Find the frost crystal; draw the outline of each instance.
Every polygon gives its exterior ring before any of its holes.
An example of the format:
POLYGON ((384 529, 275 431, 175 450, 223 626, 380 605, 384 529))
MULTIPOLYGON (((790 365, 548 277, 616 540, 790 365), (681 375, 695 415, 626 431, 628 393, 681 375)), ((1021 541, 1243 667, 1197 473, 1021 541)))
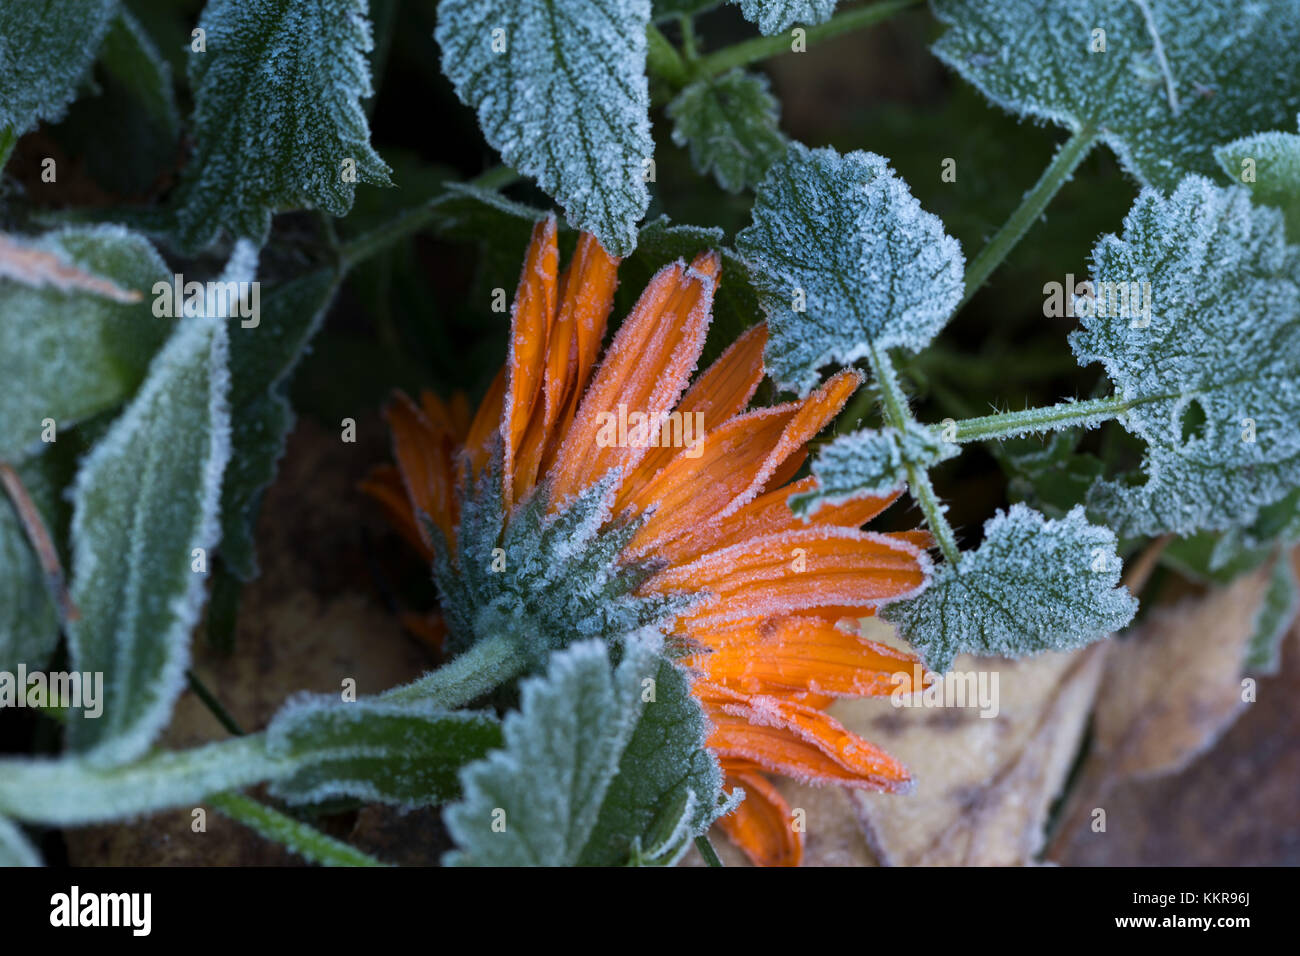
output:
POLYGON ((705 745, 707 724, 682 672, 658 653, 658 639, 638 638, 624 643, 621 663, 612 669, 608 647, 601 641, 585 641, 552 655, 547 675, 522 681, 520 710, 505 717, 505 747, 461 771, 465 800, 447 808, 444 819, 459 848, 445 860, 452 865, 620 865, 630 862, 673 863, 723 809, 720 765, 705 745))
MULTIPOLYGON (((80 710, 68 714, 68 745, 97 765, 125 763, 142 756, 170 719, 173 703, 183 688, 191 633, 203 602, 207 564, 219 537, 219 504, 222 476, 230 451, 228 341, 226 318, 211 311, 207 315, 185 318, 153 362, 140 391, 83 462, 73 488, 71 596, 81 615, 67 629, 73 670, 104 673, 103 714, 93 719, 80 710)), ((252 282, 253 247, 240 243, 221 282, 252 282)))
MULTIPOLYGON (((39 670, 45 666, 56 649, 59 638, 59 622, 49 597, 43 570, 14 508, 7 496, 0 492, 0 673, 14 673, 21 663, 31 670, 39 670)), ((40 457, 18 471, 19 476, 47 527, 57 527, 59 483, 46 476, 53 455, 40 457)))
POLYGON ((221 230, 263 243, 273 211, 317 206, 337 217, 350 211, 357 181, 389 185, 388 168, 370 146, 368 124, 360 102, 373 93, 366 53, 373 47, 365 0, 303 0, 291 4, 270 0, 209 0, 198 27, 206 31, 206 52, 189 51, 189 80, 195 96, 194 125, 195 152, 186 165, 177 200, 177 240, 187 251, 207 246, 221 230))
POLYGON ((690 145, 692 163, 700 172, 712 172, 722 189, 738 192, 758 182, 773 162, 784 152, 785 140, 778 127, 779 103, 770 93, 767 77, 737 69, 719 77, 707 77, 688 84, 667 107, 667 115, 674 120, 673 139, 677 145, 690 145))
POLYGON ((1069 340, 1081 364, 1099 360, 1116 386, 1116 395, 1132 407, 1119 418, 1124 427, 1147 443, 1144 484, 1100 482, 1089 496, 1089 505, 1122 534, 1189 533, 1251 524, 1260 507, 1279 500, 1300 482, 1300 260, 1300 247, 1286 245, 1281 215, 1275 210, 1253 206, 1244 187, 1218 188, 1202 177, 1188 177, 1168 199, 1153 190, 1143 191, 1126 218, 1121 236, 1103 236, 1093 251, 1094 304, 1069 340), (1132 309, 1135 294, 1149 303, 1149 310, 1132 309))
POLYGON ((940 331, 962 296, 964 262, 958 243, 944 232, 941 220, 923 210, 882 156, 858 151, 841 156, 832 149, 810 150, 796 143, 774 164, 758 190, 752 224, 737 236, 737 247, 748 261, 771 327, 766 359, 768 373, 782 386, 806 394, 818 384, 820 367, 833 361, 847 365, 877 349, 901 347, 918 352, 940 331))
POLYGON ((731 0, 732 3, 738 4, 744 17, 758 25, 761 33, 768 35, 784 32, 796 24, 816 24, 826 21, 834 12, 838 0, 731 0))
POLYGON ((966 653, 1019 657, 1051 649, 1063 650, 1083 646, 1125 626, 1136 612, 1137 602, 1119 582, 1122 564, 1116 554, 1116 536, 1106 528, 1089 524, 1079 506, 1060 520, 1051 520, 1019 503, 984 524, 985 539, 976 550, 964 554, 958 567, 946 564, 939 568, 929 588, 917 596, 885 606, 880 615, 898 626, 904 637, 921 652, 931 670, 947 670, 956 655, 966 653))
POLYGON ((39 3, 14 1, 0 4, 0 142, 6 132, 16 137, 25 133, 41 121, 60 119, 68 103, 74 99, 79 82, 89 70, 117 7, 117 0, 49 0, 39 3))
POLYGON ((5 817, 0 817, 0 868, 23 867, 37 867, 42 865, 39 855, 18 826, 5 817))
POLYGON ((1086 125, 1098 131, 1126 167, 1141 183, 1171 190, 1187 172, 1215 173, 1213 147, 1233 137, 1288 125, 1300 106, 1300 72, 1289 67, 1300 44, 1300 5, 1293 0, 1253 0, 1247 3, 1216 3, 1200 0, 934 0, 934 12, 949 28, 935 45, 935 53, 998 105, 1012 112, 1053 122, 1075 131, 1086 125))
POLYGON ((611 255, 625 256, 636 247, 636 224, 646 212, 650 196, 646 187, 653 150, 645 69, 650 0, 443 0, 439 5, 436 38, 442 50, 442 70, 452 81, 462 101, 475 107, 485 137, 511 166, 532 177, 563 206, 573 227, 592 232, 611 255))
POLYGON ((879 431, 869 429, 839 436, 822 448, 811 468, 819 484, 810 492, 790 496, 789 506, 795 514, 812 515, 824 504, 840 504, 856 498, 868 496, 882 497, 902 487, 908 481, 907 468, 909 464, 926 468, 958 455, 961 447, 955 443, 943 441, 934 429, 910 421, 903 432, 890 428, 879 431))
POLYGON ((1223 169, 1236 181, 1246 183, 1257 202, 1282 209, 1286 218, 1288 238, 1291 242, 1300 244, 1300 135, 1278 132, 1266 132, 1242 138, 1216 149, 1215 155, 1223 169))

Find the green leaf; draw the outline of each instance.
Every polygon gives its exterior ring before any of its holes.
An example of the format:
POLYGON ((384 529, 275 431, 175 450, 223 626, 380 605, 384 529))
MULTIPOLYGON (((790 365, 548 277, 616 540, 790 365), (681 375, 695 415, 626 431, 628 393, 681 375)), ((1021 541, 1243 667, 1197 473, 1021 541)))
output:
POLYGON ((182 249, 195 250, 211 244, 221 230, 262 244, 268 233, 273 211, 317 207, 334 216, 345 216, 352 205, 356 181, 389 186, 388 168, 370 145, 370 134, 361 101, 373 93, 366 54, 373 47, 366 0, 313 0, 291 4, 273 0, 209 0, 198 26, 205 31, 206 51, 189 53, 189 78, 196 102, 192 121, 195 151, 185 168, 176 203, 176 237, 182 249))
POLYGON ((179 135, 180 123, 173 90, 170 66, 164 59, 137 19, 124 8, 115 19, 105 38, 100 58, 108 73, 133 94, 146 114, 173 139, 179 135))
MULTIPOLYGON (((139 393, 82 464, 73 489, 74 513, 72 524, 73 577, 71 593, 81 617, 68 628, 73 669, 104 674, 103 714, 97 717, 74 710, 68 724, 69 746, 97 765, 124 763, 142 755, 169 720, 173 703, 184 687, 191 632, 203 602, 206 565, 219 538, 219 505, 222 475, 230 452, 228 329, 211 296, 203 316, 186 317, 154 361, 139 393)), ((240 242, 220 282, 251 282, 257 254, 249 244, 240 242)))
POLYGON ((1243 663, 1243 671, 1267 675, 1277 675, 1281 664, 1282 643, 1300 613, 1300 586, 1289 550, 1282 550, 1275 558, 1270 572, 1268 588, 1254 618, 1251 636, 1246 647, 1243 663))
POLYGON ((138 386, 155 351, 167 337, 172 322, 152 316, 147 294, 155 282, 165 279, 169 270, 146 239, 117 226, 67 227, 33 240, 9 239, 14 252, 0 256, 0 378, 0 459, 16 461, 29 451, 42 449, 43 420, 52 418, 60 429, 118 404, 138 386), (12 269, 4 262, 10 254, 24 256, 12 269))
POLYGON ((1144 184, 1171 190, 1188 172, 1215 174, 1214 146, 1238 136, 1288 125, 1300 107, 1300 72, 1288 68, 1300 43, 1300 7, 1291 0, 1260 0, 1248 4, 1208 3, 1196 0, 934 0, 934 14, 948 26, 933 51, 997 105, 1016 114, 1054 123, 1076 132, 1086 126, 1098 131, 1128 171, 1144 184))
POLYGON ((647 210, 646 163, 653 155, 645 70, 650 0, 441 0, 435 37, 442 51, 442 67, 462 101, 475 108, 486 139, 512 167, 533 178, 565 208, 570 225, 594 234, 609 253, 623 257, 636 246, 636 224, 647 210))
POLYGON ((502 744, 500 723, 492 713, 444 711, 426 702, 398 703, 381 699, 363 699, 347 704, 332 696, 303 695, 290 701, 273 719, 267 731, 267 750, 273 755, 307 754, 299 770, 273 784, 270 792, 292 804, 315 803, 345 797, 397 805, 407 808, 437 804, 460 795, 457 773, 464 764, 483 757, 502 744))
POLYGON ((1280 213, 1252 205, 1246 189, 1217 187, 1201 177, 1188 177, 1168 199, 1151 189, 1141 193, 1125 221, 1122 235, 1102 237, 1093 252, 1093 301, 1083 297, 1075 304, 1082 328, 1069 338, 1080 364, 1101 361, 1128 410, 1118 418, 1126 429, 1147 443, 1143 485, 1109 480, 1094 486, 1088 505, 1123 535, 1175 533, 1249 525, 1262 506, 1278 501, 1300 483, 1300 320, 1300 247, 1286 245, 1280 213))
POLYGON ((25 133, 42 121, 57 120, 76 94, 78 85, 90 67, 117 7, 117 0, 45 0, 41 3, 9 2, 0 5, 0 133, 7 128, 17 135, 25 133))
POLYGON ((812 25, 827 21, 834 12, 838 0, 730 0, 740 6, 743 16, 750 21, 758 24, 761 33, 768 35, 784 32, 796 24, 812 25))
POLYGON ((937 431, 911 421, 903 432, 889 427, 880 431, 868 429, 838 436, 821 449, 811 468, 818 482, 817 487, 809 492, 791 496, 787 503, 794 513, 809 517, 826 504, 839 504, 864 496, 884 497, 908 483, 908 465, 927 469, 960 453, 960 445, 943 441, 937 431))
MULTIPOLYGON (((9 498, 0 490, 0 672, 14 673, 21 663, 31 670, 39 670, 47 664, 58 643, 59 625, 55 609, 49 598, 44 574, 9 498)), ((42 458, 16 470, 47 528, 54 528, 59 489, 45 478, 42 458)))
POLYGON ((941 221, 921 207, 883 157, 860 151, 841 156, 830 148, 813 150, 792 142, 784 158, 774 164, 758 190, 752 225, 737 235, 737 247, 749 263, 771 326, 766 358, 768 374, 783 387, 806 394, 818 384, 820 367, 832 362, 849 364, 875 351, 899 347, 918 352, 939 332, 962 297, 964 261, 957 242, 945 233, 941 221))
POLYGON ((547 675, 521 683, 521 710, 505 718, 505 747, 462 771, 465 799, 445 810, 444 819, 459 848, 445 862, 458 865, 620 865, 636 859, 673 863, 720 812, 721 774, 715 758, 705 747, 706 723, 682 673, 658 653, 655 642, 635 638, 624 643, 622 662, 612 671, 606 645, 599 641, 582 642, 552 655, 547 675))
POLYGON ((723 0, 653 0, 653 18, 655 22, 674 19, 680 16, 693 16, 719 5, 723 0))
POLYGON ((19 828, 7 818, 0 816, 0 868, 23 867, 38 867, 42 865, 39 854, 19 828))
POLYGON ((1077 451, 1081 429, 1070 429, 1041 436, 1014 438, 988 443, 986 447, 997 459, 1008 479, 1007 495, 1012 502, 1020 501, 1052 518, 1062 517, 1075 506, 1084 502, 1088 492, 1104 470, 1103 462, 1094 455, 1077 451))
POLYGON ((258 574, 253 529, 261 493, 271 482, 295 417, 285 395, 288 378, 321 323, 337 289, 338 277, 332 269, 321 269, 276 287, 262 304, 257 326, 245 328, 237 321, 230 322, 231 390, 230 396, 232 456, 223 481, 221 514, 222 532, 220 551, 223 562, 240 580, 249 581, 258 574))
POLYGON ((922 653, 930 669, 946 671, 957 654, 968 653, 1016 658, 1048 650, 1067 650, 1088 644, 1127 625, 1136 611, 1137 601, 1119 584, 1121 568, 1112 531, 1088 523, 1080 506, 1061 519, 1051 520, 1019 503, 984 523, 984 540, 975 551, 964 553, 958 566, 940 565, 931 584, 920 595, 884 606, 880 616, 897 625, 905 638, 922 653))
POLYGON ((1235 181, 1246 184, 1257 202, 1281 209, 1285 215, 1289 242, 1300 244, 1300 135, 1277 132, 1266 132, 1241 138, 1216 149, 1215 154, 1221 166, 1235 181))
POLYGON ((666 108, 667 115, 674 121, 673 141, 680 146, 690 145, 692 164, 702 173, 711 173, 722 188, 730 192, 738 192, 760 181, 768 169, 784 152, 785 140, 778 127, 779 104, 769 91, 769 82, 765 76, 736 69, 721 76, 705 77, 686 86, 666 108))

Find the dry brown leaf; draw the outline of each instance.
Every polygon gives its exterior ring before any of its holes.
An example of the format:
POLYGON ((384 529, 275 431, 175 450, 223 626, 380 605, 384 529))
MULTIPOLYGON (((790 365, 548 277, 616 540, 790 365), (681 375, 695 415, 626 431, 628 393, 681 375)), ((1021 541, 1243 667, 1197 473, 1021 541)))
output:
POLYGON ((69 264, 54 253, 35 248, 11 236, 0 234, 0 277, 11 279, 33 287, 52 287, 61 291, 89 292, 123 303, 138 303, 142 298, 140 291, 124 289, 114 283, 69 264))

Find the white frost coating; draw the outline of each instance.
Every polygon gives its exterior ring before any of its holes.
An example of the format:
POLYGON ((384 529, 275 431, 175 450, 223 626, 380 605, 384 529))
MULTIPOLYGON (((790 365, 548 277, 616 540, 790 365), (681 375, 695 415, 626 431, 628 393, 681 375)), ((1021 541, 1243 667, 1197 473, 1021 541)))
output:
POLYGON ((461 100, 475 108, 486 139, 512 167, 532 177, 565 208, 570 225, 593 233, 611 255, 626 256, 637 246, 636 224, 644 215, 649 202, 644 163, 653 156, 645 65, 651 0, 442 0, 438 9, 437 41, 442 50, 442 70, 452 81, 461 100))
POLYGON ((960 445, 942 441, 933 429, 910 421, 903 433, 890 427, 880 431, 869 429, 838 436, 821 450, 812 465, 812 472, 818 482, 817 487, 809 492, 790 496, 789 507, 797 514, 811 516, 825 504, 839 504, 865 496, 884 496, 906 484, 908 464, 926 468, 960 454, 960 445))
POLYGON ((1090 643, 1125 626, 1133 617, 1138 603, 1120 583, 1121 562, 1116 553, 1116 537, 1109 529, 1089 524, 1080 505, 1060 520, 1050 520, 1022 504, 1015 504, 1005 513, 999 513, 984 525, 985 540, 975 551, 964 553, 959 567, 941 565, 928 589, 915 597, 885 606, 879 615, 897 625, 904 636, 924 657, 928 667, 937 671, 947 670, 956 654, 969 653, 1017 658, 1051 649, 1070 649, 1090 643))
POLYGON ((1300 106, 1300 71, 1294 69, 1295 50, 1300 47, 1300 5, 1293 0, 1252 0, 1243 4, 1191 0, 933 0, 934 13, 949 27, 934 47, 935 53, 1000 107, 1017 114, 1046 120, 1076 131, 1086 125, 1098 130, 1128 171, 1144 184, 1171 190, 1187 172, 1216 173, 1213 146, 1235 137, 1288 125, 1300 106), (1098 44, 1093 31, 1104 30, 1105 52, 1090 52, 1098 44))
POLYGON ((752 224, 737 236, 737 247, 748 262, 771 327, 765 358, 768 372, 780 385, 805 395, 819 382, 818 368, 833 361, 847 365, 876 350, 899 347, 919 352, 940 331, 964 293, 964 261, 958 242, 946 234, 939 218, 924 211, 883 157, 859 151, 842 156, 830 148, 811 150, 795 142, 759 186, 752 224))
POLYGON ((11 821, 0 815, 0 868, 25 867, 41 867, 42 863, 40 856, 20 829, 11 821))
POLYGON ((221 230, 262 243, 268 233, 273 210, 318 207, 335 216, 346 215, 352 205, 356 181, 389 185, 388 168, 370 145, 368 123, 360 102, 373 93, 367 55, 373 45, 366 0, 209 0, 198 26, 206 31, 206 52, 189 52, 189 80, 195 96, 194 126, 195 152, 185 167, 177 201, 177 239, 187 251, 207 247, 221 230), (355 163, 355 180, 344 175, 344 161, 355 163))
MULTIPOLYGON (((1254 181, 1246 184, 1257 202, 1281 208, 1286 219, 1289 241, 1300 244, 1300 135, 1280 132, 1265 132, 1239 139, 1215 149, 1215 156, 1224 170, 1236 182, 1241 182, 1245 167, 1242 161, 1251 160, 1254 181)), ((1296 123, 1300 127, 1300 116, 1296 123)))
POLYGON ((60 120, 67 104, 75 98, 79 82, 90 68, 117 7, 117 0, 46 0, 42 3, 8 0, 0 6, 0 133, 9 128, 16 137, 25 133, 39 122, 60 120))
POLYGON ((1251 524, 1260 507, 1276 502, 1300 483, 1300 258, 1300 247, 1286 244, 1280 213, 1253 205, 1244 187, 1219 188, 1200 176, 1191 176, 1167 199, 1152 190, 1143 191, 1126 217, 1122 234, 1103 236, 1093 251, 1093 283, 1150 284, 1150 327, 1125 315, 1085 316, 1069 340, 1081 364, 1101 361, 1121 398, 1138 404, 1119 419, 1125 428, 1146 442, 1145 485, 1099 482, 1088 501, 1121 534, 1189 533, 1251 524))
POLYGON ((699 834, 715 818, 720 802, 722 777, 716 761, 704 747, 705 720, 679 672, 659 655, 660 639, 645 636, 624 641, 622 662, 612 670, 607 646, 601 641, 580 642, 552 655, 546 676, 528 679, 521 684, 521 706, 504 721, 505 747, 461 771, 464 800, 448 807, 443 816, 459 848, 444 861, 451 865, 531 865, 622 864, 648 849, 656 862, 671 862, 682 850, 662 847, 665 837, 699 834), (643 700, 646 678, 656 679, 654 702, 643 700), (504 831, 493 832, 496 810, 505 810, 504 831), (676 812, 678 819, 663 821, 662 811, 676 812))
POLYGON ((812 25, 826 21, 834 12, 838 0, 731 0, 733 4, 738 4, 744 17, 758 25, 761 33, 768 35, 784 32, 796 24, 812 25))
POLYGON ((748 73, 738 68, 718 77, 705 77, 686 86, 666 108, 667 116, 674 121, 673 140, 679 146, 689 145, 693 167, 704 173, 712 172, 721 187, 730 192, 738 192, 760 181, 772 163, 783 154, 786 142, 778 127, 779 103, 771 94, 768 79, 761 74, 748 73))
MULTIPOLYGON (((139 393, 83 462, 73 486, 71 597, 82 615, 67 630, 73 670, 105 673, 103 714, 95 720, 69 714, 68 744, 94 766, 124 764, 144 754, 169 720, 173 704, 183 689, 191 633, 203 603, 205 573, 192 571, 193 549, 203 548, 209 561, 220 536, 219 505, 222 477, 230 452, 228 333, 225 315, 181 319, 169 341, 155 358, 139 393)), ((248 245, 239 244, 221 281, 253 281, 248 245)))

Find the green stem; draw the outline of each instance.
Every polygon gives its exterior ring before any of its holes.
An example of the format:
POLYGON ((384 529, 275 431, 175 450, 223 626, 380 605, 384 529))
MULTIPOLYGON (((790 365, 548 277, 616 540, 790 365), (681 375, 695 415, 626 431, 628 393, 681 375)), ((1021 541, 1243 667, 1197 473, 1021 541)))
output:
MULTIPOLYGON (((771 36, 758 37, 738 43, 702 57, 698 62, 698 71, 701 75, 710 76, 777 55, 792 52, 792 43, 789 34, 779 34, 771 36)), ((811 43, 879 23, 910 7, 917 5, 921 0, 881 0, 875 3, 842 11, 823 23, 805 28, 807 43, 811 43)))
POLYGON ((677 50, 656 26, 650 24, 647 28, 647 69, 675 88, 684 87, 691 77, 691 72, 677 50))
MULTIPOLYGON (((907 467, 909 489, 926 518, 927 523, 947 561, 955 567, 960 562, 960 552, 953 530, 947 520, 943 509, 925 468, 908 462, 907 467)), ((876 384, 881 396, 885 420, 893 428, 903 431, 915 421, 887 352, 873 347, 868 357, 876 384)))
POLYGON ((0 129, 0 171, 2 171, 6 165, 18 140, 11 126, 6 126, 0 129))
POLYGON ((267 839, 285 846, 309 861, 327 866, 357 866, 374 867, 386 865, 371 856, 253 799, 237 793, 222 793, 205 801, 228 817, 248 827, 267 839))
POLYGON ((382 695, 385 699, 399 702, 428 701, 447 709, 463 707, 526 670, 528 661, 515 638, 503 634, 483 639, 452 660, 412 683, 393 689, 382 695))
POLYGON ((234 718, 194 672, 190 670, 186 674, 190 688, 194 692, 227 732, 235 736, 244 736, 245 732, 234 718))
POLYGON ((965 293, 958 309, 968 302, 1044 211, 1051 200, 1069 179, 1096 142, 1097 132, 1086 125, 1076 132, 1062 145, 1033 188, 1025 195, 1020 204, 979 254, 968 265, 965 278, 965 293))
POLYGON ((724 865, 712 844, 707 834, 702 834, 694 839, 696 847, 708 867, 723 867, 724 865))
MULTIPOLYGON (((1074 402, 1063 402, 1052 406, 1040 407, 967 419, 956 422, 955 440, 960 443, 990 440, 1058 430, 1079 426, 1090 427, 1117 416, 1142 402, 1129 402, 1115 396, 1105 398, 1074 402)), ((931 426, 938 430, 943 426, 931 426)))

